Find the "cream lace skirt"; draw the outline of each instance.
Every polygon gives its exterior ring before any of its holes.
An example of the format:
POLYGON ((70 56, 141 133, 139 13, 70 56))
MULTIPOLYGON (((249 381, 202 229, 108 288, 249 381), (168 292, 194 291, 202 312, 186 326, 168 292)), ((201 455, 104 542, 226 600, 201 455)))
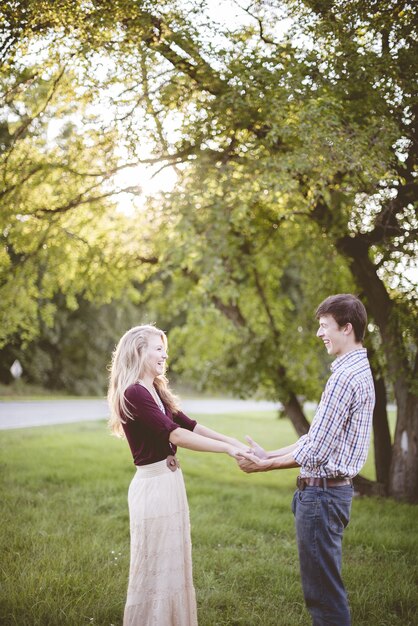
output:
POLYGON ((137 467, 137 472, 130 485, 128 495, 131 540, 129 581, 123 626, 197 626, 197 615, 195 593, 192 577, 192 563, 189 512, 182 472, 179 468, 173 472, 167 467, 165 460, 147 466, 137 467))

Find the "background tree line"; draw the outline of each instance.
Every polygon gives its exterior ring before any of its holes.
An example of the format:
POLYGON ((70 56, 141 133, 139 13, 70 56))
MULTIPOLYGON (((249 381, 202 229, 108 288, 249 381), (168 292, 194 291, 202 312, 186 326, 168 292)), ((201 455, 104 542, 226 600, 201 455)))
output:
POLYGON ((242 7, 243 20, 228 28, 215 23, 204 2, 64 1, 60 3, 4 2, 1 78, 6 109, 2 120, 3 238, 1 285, 3 342, 6 347, 12 336, 28 341, 39 334, 41 323, 51 324, 57 311, 56 294, 61 293, 70 308, 76 309, 81 297, 96 304, 122 297, 139 302, 153 319, 168 326, 177 369, 211 387, 225 387, 243 396, 258 392, 282 402, 299 435, 309 427, 300 398, 317 398, 325 373, 319 348, 315 345, 313 311, 320 300, 331 292, 356 291, 366 304, 370 319, 368 345, 372 358, 378 400, 374 420, 377 481, 389 494, 414 501, 418 498, 417 297, 412 271, 416 262, 417 206, 417 93, 414 63, 417 53, 417 31, 410 2, 259 1, 242 7), (115 175, 120 168, 143 162, 176 169, 177 181, 173 192, 149 199, 146 208, 130 219, 115 211, 115 175), (386 413, 387 387, 393 390, 397 405, 397 426, 392 443, 386 413), (62 121, 54 138, 49 136, 55 119, 62 121))

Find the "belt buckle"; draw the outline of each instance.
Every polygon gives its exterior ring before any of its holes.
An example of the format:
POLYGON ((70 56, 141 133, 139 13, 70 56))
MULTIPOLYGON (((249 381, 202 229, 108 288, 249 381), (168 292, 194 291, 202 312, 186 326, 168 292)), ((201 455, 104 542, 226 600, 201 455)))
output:
POLYGON ((299 475, 297 478, 297 479, 296 483, 299 490, 302 491, 305 489, 306 485, 306 484, 303 478, 299 475))
POLYGON ((167 467, 173 472, 177 470, 180 466, 180 465, 177 459, 174 455, 168 455, 166 461, 167 467))

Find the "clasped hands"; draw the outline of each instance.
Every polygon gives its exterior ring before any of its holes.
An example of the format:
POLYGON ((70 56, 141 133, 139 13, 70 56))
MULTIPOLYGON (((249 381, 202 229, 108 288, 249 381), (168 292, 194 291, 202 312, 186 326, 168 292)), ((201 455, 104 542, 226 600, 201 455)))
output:
POLYGON ((246 439, 249 445, 248 450, 239 450, 235 457, 238 464, 241 470, 247 473, 260 472, 265 471, 271 467, 272 463, 271 459, 269 459, 266 451, 250 437, 246 435, 246 439))

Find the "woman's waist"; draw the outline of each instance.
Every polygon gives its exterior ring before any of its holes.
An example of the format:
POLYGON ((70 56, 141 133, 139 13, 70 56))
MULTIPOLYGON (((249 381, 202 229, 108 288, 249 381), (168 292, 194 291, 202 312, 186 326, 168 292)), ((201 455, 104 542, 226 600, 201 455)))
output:
POLYGON ((142 465, 136 465, 136 469, 137 471, 136 476, 140 478, 149 478, 165 474, 168 472, 170 473, 181 468, 177 459, 174 455, 169 455, 162 460, 153 463, 142 465))

